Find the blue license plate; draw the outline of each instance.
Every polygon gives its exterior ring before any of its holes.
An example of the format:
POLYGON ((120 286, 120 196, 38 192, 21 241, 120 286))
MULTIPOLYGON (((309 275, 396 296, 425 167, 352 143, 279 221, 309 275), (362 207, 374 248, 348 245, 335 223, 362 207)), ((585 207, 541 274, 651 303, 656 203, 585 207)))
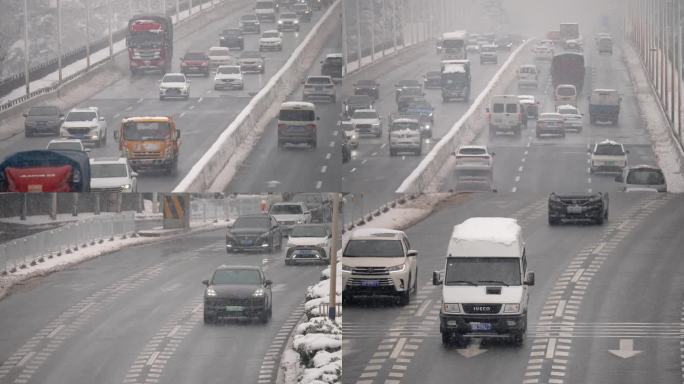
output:
POLYGON ((370 287, 375 287, 379 286, 379 281, 375 280, 363 280, 361 285, 363 286, 370 287))
POLYGON ((492 324, 488 323, 472 322, 471 321, 470 326, 472 331, 491 331, 492 329, 492 324))

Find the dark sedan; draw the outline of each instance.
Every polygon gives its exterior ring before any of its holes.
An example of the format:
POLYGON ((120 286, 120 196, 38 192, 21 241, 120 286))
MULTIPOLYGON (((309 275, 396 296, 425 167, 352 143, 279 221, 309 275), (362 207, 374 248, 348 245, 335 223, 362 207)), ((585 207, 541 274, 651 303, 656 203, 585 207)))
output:
POLYGON ((380 92, 380 84, 373 80, 357 80, 353 85, 355 95, 367 95, 371 97, 375 100, 379 98, 380 92))
POLYGON ((312 17, 312 9, 307 4, 303 3, 297 3, 292 5, 290 9, 293 11, 299 16, 299 20, 303 22, 310 22, 312 17))
POLYGON ((268 322, 272 314, 272 282, 267 279, 262 269, 258 266, 232 266, 222 265, 215 270, 211 278, 202 282, 206 287, 204 295, 204 324, 213 323, 220 319, 232 319, 255 318, 264 324, 268 322))
POLYGON ((60 109, 56 106, 35 106, 30 108, 28 112, 23 114, 25 118, 25 137, 30 137, 37 133, 50 133, 55 135, 59 135, 61 126, 64 119, 64 115, 60 109))
POLYGON ((593 223, 601 225, 608 219, 609 211, 609 198, 608 193, 597 192, 595 193, 581 193, 562 195, 551 193, 548 200, 548 221, 550 225, 557 225, 569 221, 575 221, 593 223))
POLYGON ((241 16, 239 23, 239 27, 242 33, 247 33, 260 34, 261 32, 260 22, 257 16, 253 14, 250 14, 241 16))
POLYGON ((226 47, 230 49, 235 49, 244 50, 244 40, 242 34, 241 28, 231 28, 229 29, 224 29, 220 35, 220 47, 226 47))
POLYGON ((273 252, 282 248, 282 233, 279 225, 273 216, 265 214, 257 214, 255 215, 249 215, 239 216, 228 230, 226 234, 226 249, 227 253, 242 251, 251 251, 260 250, 269 252, 273 252))

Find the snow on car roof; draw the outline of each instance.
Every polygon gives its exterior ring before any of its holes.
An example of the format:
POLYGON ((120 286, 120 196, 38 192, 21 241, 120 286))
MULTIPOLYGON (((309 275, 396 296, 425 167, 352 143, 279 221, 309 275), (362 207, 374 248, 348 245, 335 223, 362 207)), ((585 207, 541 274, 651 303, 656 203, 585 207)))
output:
POLYGON ((460 64, 448 64, 446 65, 445 65, 443 73, 465 73, 466 71, 464 65, 460 64))
POLYGON ((373 238, 389 238, 394 239, 398 238, 403 232, 398 230, 383 228, 360 228, 354 230, 351 235, 351 239, 358 238, 366 238, 370 237, 373 238))
POLYGON ((598 145, 621 145, 621 144, 612 140, 608 139, 602 141, 598 143, 596 144, 598 145))
POLYGON ((491 242, 509 246, 517 242, 521 233, 521 228, 518 224, 516 219, 511 218, 493 217, 474 217, 466 220, 462 223, 454 226, 451 238, 452 243, 464 241, 478 241, 491 242))

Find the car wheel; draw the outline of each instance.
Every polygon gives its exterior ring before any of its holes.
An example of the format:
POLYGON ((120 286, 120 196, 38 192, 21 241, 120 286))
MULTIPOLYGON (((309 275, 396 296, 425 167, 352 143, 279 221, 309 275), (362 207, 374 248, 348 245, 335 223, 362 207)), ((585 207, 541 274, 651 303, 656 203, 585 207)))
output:
POLYGON ((204 313, 204 323, 207 324, 212 324, 215 322, 215 318, 214 316, 209 314, 205 312, 204 313))
POLYGON ((555 226, 560 224, 560 220, 558 218, 554 218, 549 216, 548 219, 548 224, 552 226, 555 226))
POLYGON ((602 215, 600 216, 595 219, 595 223, 598 225, 603 225, 604 223, 604 216, 602 215))
POLYGON ((259 317, 259 321, 264 324, 268 323, 269 319, 268 311, 265 309, 260 313, 259 317))
POLYGON ((29 137, 33 136, 33 135, 30 129, 25 129, 25 137, 29 137))
POLYGON ((451 344, 451 335, 447 332, 442 332, 441 334, 442 344, 445 346, 450 346, 451 344))
POLYGON ((523 331, 524 332, 515 333, 513 334, 511 339, 512 343, 515 347, 521 347, 524 345, 525 337, 525 332, 523 331))
POLYGON ((400 294, 399 297, 399 305, 401 306, 405 306, 409 304, 410 302, 411 295, 410 291, 411 289, 409 286, 408 289, 400 294))

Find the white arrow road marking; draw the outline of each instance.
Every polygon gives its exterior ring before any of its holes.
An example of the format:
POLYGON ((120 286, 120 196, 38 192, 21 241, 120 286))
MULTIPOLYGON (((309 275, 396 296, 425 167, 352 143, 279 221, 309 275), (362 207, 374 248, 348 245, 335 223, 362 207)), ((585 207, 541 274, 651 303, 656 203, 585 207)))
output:
POLYGON ((634 346, 633 339, 619 339, 619 350, 609 350, 609 352, 616 356, 626 359, 635 356, 643 351, 638 350, 634 350, 634 346))
POLYGON ((475 338, 470 343, 467 348, 463 349, 457 349, 458 353, 467 358, 475 357, 488 351, 484 349, 480 349, 481 339, 475 338))

